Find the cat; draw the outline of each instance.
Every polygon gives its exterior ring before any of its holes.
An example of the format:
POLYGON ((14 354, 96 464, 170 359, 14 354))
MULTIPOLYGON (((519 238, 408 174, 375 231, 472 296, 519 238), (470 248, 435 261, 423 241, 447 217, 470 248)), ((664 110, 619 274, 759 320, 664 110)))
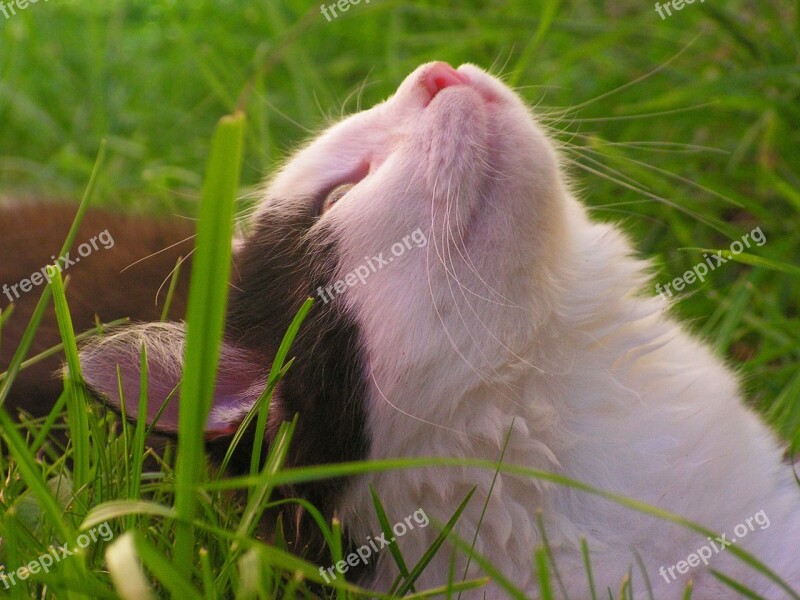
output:
MULTIPOLYGON (((228 440, 265 386, 269 365, 290 321, 307 297, 317 299, 291 350, 297 360, 276 389, 266 434, 269 442, 280 422, 300 415, 288 462, 289 466, 402 457, 462 457, 549 471, 677 513, 719 534, 754 555, 794 586, 800 586, 800 493, 776 437, 743 402, 736 376, 712 350, 673 319, 667 299, 646 292, 652 269, 615 225, 593 222, 569 185, 559 150, 521 98, 498 79, 475 66, 433 62, 415 69, 388 100, 336 123, 302 149, 270 180, 236 260, 238 275, 231 292, 214 406, 207 422, 208 439, 228 440), (751 523, 746 535, 736 526, 751 523)), ((586 538, 596 590, 617 590, 628 575, 636 597, 681 598, 690 579, 697 599, 731 598, 734 592, 709 572, 713 567, 769 598, 785 598, 785 592, 724 547, 705 557, 712 538, 583 491, 538 478, 475 468, 433 467, 380 472, 305 485, 286 492, 308 498, 330 519, 336 513, 354 546, 381 532, 369 491, 373 486, 393 519, 423 510, 433 523, 445 523, 472 489, 477 487, 454 531, 527 595, 540 594, 532 554, 543 542, 538 515, 569 598, 590 598, 580 539, 586 538)), ((148 346, 151 416, 180 379, 185 325, 175 322, 135 324, 93 341, 81 350, 84 377, 96 394, 119 406, 116 367, 120 366, 130 416, 137 414, 140 346, 148 346)), ((389 551, 375 554, 357 580, 371 589, 386 592, 399 572, 389 551)), ((447 584, 454 549, 448 542, 419 578, 417 590, 447 584)), ((394 541, 413 565, 437 537, 434 526, 412 530, 394 541)), ((479 563, 456 551, 455 578, 483 576, 479 563)), ((157 425, 162 432, 176 432, 178 399, 174 399, 157 425)), ((494 581, 463 598, 506 598, 502 584, 494 581)))

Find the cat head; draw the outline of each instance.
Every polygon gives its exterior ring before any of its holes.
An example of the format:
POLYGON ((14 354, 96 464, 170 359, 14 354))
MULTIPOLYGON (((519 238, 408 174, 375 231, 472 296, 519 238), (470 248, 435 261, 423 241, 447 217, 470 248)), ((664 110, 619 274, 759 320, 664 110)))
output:
MULTIPOLYGON (((388 100, 336 123, 298 152, 271 180, 255 213, 250 234, 237 254, 214 406, 207 424, 209 439, 229 436, 264 388, 266 375, 287 326, 306 298, 314 297, 316 302, 291 351, 298 360, 276 389, 269 431, 281 420, 300 413, 295 462, 304 463, 360 458, 368 451, 370 425, 389 390, 414 389, 445 372, 448 383, 468 386, 472 377, 483 376, 522 352, 534 324, 547 309, 564 229, 564 187, 555 150, 525 104, 509 87, 472 64, 454 69, 439 61, 418 67, 388 100)), ((87 385, 114 405, 120 405, 116 374, 119 366, 128 415, 136 417, 141 345, 147 346, 149 361, 149 419, 153 419, 162 403, 172 397, 155 428, 167 433, 176 431, 185 333, 182 323, 134 325, 87 345, 81 355, 87 385)), ((435 389, 408 402, 431 403, 435 389)))

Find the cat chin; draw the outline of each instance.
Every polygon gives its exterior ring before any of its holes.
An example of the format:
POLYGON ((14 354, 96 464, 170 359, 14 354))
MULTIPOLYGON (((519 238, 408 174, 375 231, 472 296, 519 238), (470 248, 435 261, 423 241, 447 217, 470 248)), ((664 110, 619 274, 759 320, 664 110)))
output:
MULTIPOLYGON (((537 319, 547 303, 553 270, 557 270, 568 227, 564 212, 569 192, 558 166, 558 153, 519 98, 498 80, 471 65, 461 66, 457 72, 466 72, 469 84, 447 86, 426 104, 424 79, 440 62, 420 67, 403 82, 394 96, 377 107, 341 122, 294 159, 297 165, 335 162, 335 147, 364 148, 359 158, 371 161, 369 172, 323 219, 336 237, 341 277, 376 252, 385 252, 411 231, 421 226, 430 242, 424 251, 409 253, 393 263, 391 270, 372 276, 369 286, 349 288, 342 297, 357 311, 371 313, 377 322, 395 300, 420 311, 438 325, 440 317, 456 319, 450 327, 461 326, 461 318, 481 318, 465 303, 483 299, 491 307, 520 307, 537 319)), ((270 195, 279 195, 286 182, 280 176, 270 195)), ((504 315, 518 322, 519 315, 504 315)))
MULTIPOLYGON (((540 262, 554 244, 550 234, 559 228, 561 206, 567 193, 558 165, 557 153, 522 101, 504 84, 471 64, 455 69, 431 62, 413 71, 389 100, 369 110, 348 117, 332 127, 295 155, 268 186, 260 213, 268 210, 278 199, 295 198, 299 204, 343 182, 356 185, 320 222, 335 232, 344 273, 359 264, 367 254, 386 249, 418 226, 437 239, 438 250, 430 261, 424 254, 409 259, 432 264, 434 269, 442 256, 449 255, 489 272, 500 266, 518 269, 531 265, 534 254, 540 262), (455 84, 443 88, 431 99, 430 78, 447 68, 455 84), (354 174, 354 165, 365 166, 366 173, 354 174), (469 258, 459 256, 469 251, 469 258)), ((447 268, 438 272, 443 286, 447 268)))

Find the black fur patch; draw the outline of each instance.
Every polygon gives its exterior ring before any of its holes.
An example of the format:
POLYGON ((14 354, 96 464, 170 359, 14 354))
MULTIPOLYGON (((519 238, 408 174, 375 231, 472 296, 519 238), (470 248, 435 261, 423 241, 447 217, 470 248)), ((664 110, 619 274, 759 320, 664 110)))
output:
MULTIPOLYGON (((289 466, 321 464, 360 460, 367 456, 369 443, 366 427, 365 404, 367 390, 357 324, 343 311, 341 303, 334 299, 326 304, 318 296, 289 353, 296 360, 276 390, 282 417, 288 420, 298 413, 299 419, 287 461, 289 466)), ((294 207, 286 211, 272 211, 262 215, 237 258, 226 326, 226 336, 230 342, 256 350, 271 362, 290 323, 305 300, 316 293, 317 287, 331 284, 337 267, 336 242, 331 232, 315 225, 316 215, 310 201, 308 210, 299 214, 294 207)), ((308 516, 299 511, 283 521, 287 539, 296 543, 295 551, 317 561, 328 560, 317 526, 308 516)), ((304 497, 316 506, 329 521, 347 480, 338 479, 307 484, 295 489, 281 491, 285 497, 304 497)))

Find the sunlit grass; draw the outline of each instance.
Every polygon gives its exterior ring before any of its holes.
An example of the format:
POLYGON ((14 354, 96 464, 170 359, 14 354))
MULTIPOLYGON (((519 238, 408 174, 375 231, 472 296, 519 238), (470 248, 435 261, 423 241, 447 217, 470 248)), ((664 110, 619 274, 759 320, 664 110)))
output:
MULTIPOLYGON (((234 194, 251 190, 288 148, 339 113, 383 99, 418 64, 431 59, 476 63, 507 75, 561 141, 576 187, 599 218, 621 220, 645 254, 655 256, 660 280, 671 280, 698 262, 704 248, 723 248, 757 224, 769 239, 755 257, 727 265, 692 290, 675 309, 740 369, 758 407, 785 438, 797 442, 800 429, 800 342, 798 264, 800 256, 800 77, 800 13, 780 1, 696 4, 662 22, 648 4, 620 2, 612 9, 590 3, 508 1, 501 13, 480 3, 374 1, 329 24, 318 13, 320 7, 296 0, 239 7, 224 3, 119 2, 108 5, 86 1, 34 5, 0 27, 0 183, 4 190, 83 198, 66 249, 89 202, 199 216, 200 251, 195 256, 190 331, 187 357, 192 366, 182 391, 197 411, 182 411, 181 440, 157 455, 145 445, 145 425, 125 423, 85 397, 74 349, 84 332, 72 332, 62 281, 45 289, 30 328, 0 384, 1 406, 19 369, 26 367, 29 342, 46 305, 55 299, 70 375, 63 395, 48 418, 17 422, 0 408, 0 563, 12 570, 38 557, 51 542, 73 544, 82 530, 109 521, 116 536, 112 543, 97 543, 53 569, 0 592, 14 598, 138 598, 166 596, 192 598, 359 597, 359 588, 342 578, 325 588, 318 567, 290 554, 279 538, 271 544, 252 535, 277 486, 398 468, 469 466, 567 485, 704 534, 712 533, 675 515, 519 465, 452 459, 416 459, 285 469, 282 463, 295 426, 284 423, 271 448, 253 447, 253 456, 268 455, 245 477, 225 478, 204 460, 201 433, 218 347, 234 194), (247 132, 230 122, 225 152, 210 141, 218 116, 240 110, 247 115, 247 132), (49 435, 66 430, 70 441, 63 447, 49 435), (106 160, 94 159, 107 138, 106 160), (243 154, 242 187, 236 177, 243 154)), ((431 523, 443 533, 423 560, 415 564, 393 547, 391 556, 402 574, 394 589, 425 595, 416 582, 426 563, 447 538, 514 598, 525 596, 503 577, 498 558, 477 556, 472 541, 456 538, 451 529, 470 497, 448 523, 431 523)), ((530 556, 545 598, 560 597, 558 566, 546 542, 530 556)), ((292 365, 291 341, 304 320, 302 311, 288 333, 269 380, 274 383, 292 365)), ((336 560, 342 557, 340 524, 318 517, 318 524, 336 560)), ((621 580, 617 590, 591 590, 595 598, 626 599, 637 591, 621 580)), ((263 431, 269 406, 269 389, 249 417, 263 431)), ((452 597, 485 581, 463 582, 456 571, 447 586, 452 597)), ((373 497, 376 514, 384 529, 399 515, 385 514, 386 498, 373 497)), ((728 551, 766 573, 747 553, 733 546, 728 551)), ((593 579, 588 549, 584 553, 587 582, 593 579)))

